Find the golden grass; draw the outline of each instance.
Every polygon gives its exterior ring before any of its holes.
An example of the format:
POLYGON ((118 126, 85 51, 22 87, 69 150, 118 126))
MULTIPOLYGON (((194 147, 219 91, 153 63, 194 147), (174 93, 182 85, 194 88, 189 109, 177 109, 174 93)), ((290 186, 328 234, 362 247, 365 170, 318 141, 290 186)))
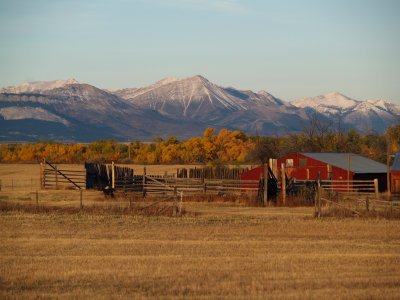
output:
MULTIPOLYGON (((375 298, 398 299, 400 292, 400 221, 383 219, 379 215, 368 218, 313 218, 314 207, 281 207, 279 201, 276 207, 249 207, 242 199, 223 197, 216 202, 214 198, 200 203, 201 197, 183 201, 184 215, 176 218, 171 218, 171 202, 163 203, 143 212, 137 210, 155 200, 134 198, 133 209, 129 209, 129 200, 121 195, 113 199, 104 199, 103 193, 96 191, 83 191, 84 210, 80 210, 80 192, 73 190, 53 190, 39 191, 39 210, 35 205, 36 192, 27 190, 3 191, 0 196, 0 298, 127 298, 165 298, 223 299, 242 298, 250 299, 303 298, 319 299, 332 298, 375 298)), ((0 165, 0 178, 28 178, 35 172, 39 176, 39 165, 21 165, 16 172, 13 165, 0 165)))
POLYGON ((200 217, 173 217, 109 214, 24 213, 16 211, 0 212, 0 278, 1 298, 33 298, 37 297, 96 298, 216 298, 222 299, 241 298, 319 298, 377 298, 396 299, 400 293, 400 222, 383 220, 335 219, 320 220, 311 218, 313 208, 265 208, 243 207, 230 203, 185 203, 185 209, 200 212, 200 217))

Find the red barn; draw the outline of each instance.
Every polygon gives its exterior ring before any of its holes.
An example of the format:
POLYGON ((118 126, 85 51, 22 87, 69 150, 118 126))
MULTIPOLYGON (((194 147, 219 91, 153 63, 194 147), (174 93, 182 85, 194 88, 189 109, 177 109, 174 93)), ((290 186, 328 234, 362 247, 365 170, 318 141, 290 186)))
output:
POLYGON ((281 172, 280 167, 283 162, 285 165, 287 176, 296 178, 296 180, 317 180, 319 171, 322 179, 343 180, 347 180, 348 169, 349 171, 349 180, 372 180, 376 178, 378 179, 379 187, 379 191, 385 191, 387 188, 386 169, 385 165, 358 155, 349 153, 298 152, 278 159, 278 169, 279 177, 281 172))
MULTIPOLYGON (((347 180, 348 167, 349 165, 349 180, 369 180, 378 179, 380 193, 387 189, 387 170, 385 165, 352 153, 328 153, 298 152, 278 159, 278 177, 281 178, 281 164, 285 163, 286 173, 287 177, 293 177, 297 180, 317 180, 319 171, 321 174, 321 179, 343 180, 347 180)), ((262 165, 240 175, 242 180, 259 180, 264 172, 264 166, 262 165)), ((399 164, 397 184, 400 190, 400 153, 399 156, 399 164)))
POLYGON ((391 192, 396 193, 400 193, 400 152, 399 150, 396 154, 393 164, 393 165, 391 168, 391 192))

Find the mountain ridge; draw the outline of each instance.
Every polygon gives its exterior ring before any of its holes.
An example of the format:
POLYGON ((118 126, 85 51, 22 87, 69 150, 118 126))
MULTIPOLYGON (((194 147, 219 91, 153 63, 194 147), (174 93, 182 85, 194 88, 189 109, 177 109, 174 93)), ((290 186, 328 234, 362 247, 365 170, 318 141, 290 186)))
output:
POLYGON ((315 97, 307 97, 288 102, 278 98, 265 91, 238 90, 233 87, 223 87, 213 83, 200 75, 182 79, 167 77, 149 86, 111 90, 101 89, 89 84, 78 82, 74 79, 27 83, 11 87, 0 88, 0 121, 1 125, 0 140, 33 140, 50 138, 65 141, 88 141, 101 136, 123 140, 152 140, 154 136, 175 136, 185 138, 201 135, 208 126, 220 129, 240 130, 251 135, 285 135, 291 132, 300 133, 303 124, 307 122, 309 114, 314 112, 322 118, 342 119, 347 128, 355 128, 359 131, 366 133, 374 123, 374 131, 381 132, 400 118, 400 106, 381 99, 363 101, 355 100, 336 91, 315 97), (35 135, 35 128, 29 128, 29 134, 25 134, 23 123, 36 124, 39 132, 35 135))

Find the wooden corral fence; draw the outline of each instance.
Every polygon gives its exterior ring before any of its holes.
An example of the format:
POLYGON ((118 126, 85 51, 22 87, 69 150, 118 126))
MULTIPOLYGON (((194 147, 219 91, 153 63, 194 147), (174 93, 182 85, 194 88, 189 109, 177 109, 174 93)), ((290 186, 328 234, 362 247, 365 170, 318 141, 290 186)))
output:
POLYGON ((143 186, 144 193, 149 194, 160 194, 164 195, 172 192, 176 186, 178 192, 182 191, 187 195, 211 195, 234 194, 239 194, 243 192, 258 192, 258 180, 248 181, 244 182, 239 180, 219 179, 207 179, 185 178, 176 178, 157 176, 146 176, 145 184, 143 186))
MULTIPOLYGON (((94 188, 103 190, 106 186, 116 190, 123 190, 127 192, 134 192, 141 193, 145 196, 150 194, 153 195, 172 195, 175 188, 180 192, 184 192, 186 195, 201 194, 205 195, 212 194, 238 193, 251 191, 258 192, 259 181, 242 181, 239 179, 207 179, 208 174, 206 169, 191 169, 196 170, 197 174, 203 174, 204 176, 198 178, 194 177, 191 178, 187 177, 180 178, 166 174, 164 176, 147 174, 145 167, 142 175, 135 175, 133 169, 111 165, 85 163, 87 183, 86 188, 90 189, 94 188)), ((229 175, 236 174, 237 169, 229 175)), ((229 174, 223 172, 214 174, 229 174)))
POLYGON ((215 179, 238 180, 240 180, 240 174, 249 170, 249 168, 233 168, 217 166, 218 167, 188 168, 183 168, 177 169, 177 178, 194 178, 215 179))
POLYGON ((86 189, 92 189, 94 188, 99 189, 103 189, 107 187, 115 189, 125 189, 129 187, 131 190, 133 185, 140 185, 142 181, 143 176, 134 176, 134 170, 130 168, 117 166, 113 164, 109 165, 101 164, 89 163, 85 163, 86 175, 87 180, 86 183, 86 189))
POLYGON ((41 189, 54 188, 58 188, 62 186, 67 186, 73 187, 77 189, 84 189, 86 185, 86 171, 75 170, 59 169, 56 164, 54 164, 44 161, 40 165, 40 173, 41 189))
POLYGON ((373 180, 356 180, 352 181, 334 180, 317 180, 317 188, 315 206, 315 214, 320 217, 323 208, 322 204, 329 207, 332 206, 340 207, 350 211, 357 215, 361 215, 363 211, 369 212, 371 210, 389 209, 391 211, 396 209, 400 209, 400 201, 386 200, 382 199, 378 191, 378 179, 373 180))

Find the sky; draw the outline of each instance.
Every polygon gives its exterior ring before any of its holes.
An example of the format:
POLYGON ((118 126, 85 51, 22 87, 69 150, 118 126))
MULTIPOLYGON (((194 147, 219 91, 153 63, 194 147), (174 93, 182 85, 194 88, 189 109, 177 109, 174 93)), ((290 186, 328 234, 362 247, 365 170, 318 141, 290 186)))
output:
POLYGON ((233 87, 244 90, 264 90, 285 101, 314 96, 336 91, 357 100, 384 99, 400 105, 400 1, 396 0, 283 0, 277 1, 261 0, 30 0, 0 0, 0 86, 10 86, 29 81, 45 81, 74 78, 80 82, 92 84, 97 87, 115 89, 148 86, 166 77, 184 78, 200 74, 217 85, 233 87))

